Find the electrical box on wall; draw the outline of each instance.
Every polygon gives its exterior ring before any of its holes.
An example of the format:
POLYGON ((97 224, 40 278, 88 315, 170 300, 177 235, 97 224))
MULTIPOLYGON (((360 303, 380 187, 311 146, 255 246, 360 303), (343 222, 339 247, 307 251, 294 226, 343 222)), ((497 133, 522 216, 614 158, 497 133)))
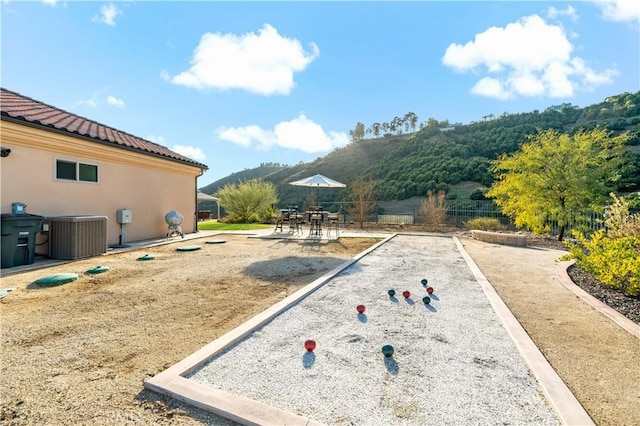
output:
POLYGON ((132 211, 127 209, 118 209, 116 213, 116 219, 119 224, 127 224, 132 222, 132 211))

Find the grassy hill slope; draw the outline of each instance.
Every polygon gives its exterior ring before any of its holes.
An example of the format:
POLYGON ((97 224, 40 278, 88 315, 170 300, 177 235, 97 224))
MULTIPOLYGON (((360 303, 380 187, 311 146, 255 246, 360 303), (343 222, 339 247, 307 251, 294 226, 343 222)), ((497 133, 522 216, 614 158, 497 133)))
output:
MULTIPOLYGON (((633 164, 625 172, 620 190, 640 190, 640 156, 633 154, 640 145, 640 92, 608 97, 600 103, 581 108, 569 105, 550 107, 544 111, 516 114, 505 114, 492 120, 471 123, 444 129, 425 128, 413 134, 363 140, 351 143, 311 162, 281 167, 261 167, 238 172, 206 186, 202 190, 207 193, 214 193, 228 183, 235 183, 250 179, 261 178, 276 185, 281 205, 303 204, 310 189, 291 186, 290 182, 319 173, 348 185, 358 175, 373 177, 376 182, 377 198, 381 200, 401 200, 425 195, 428 190, 449 190, 463 182, 469 182, 480 187, 492 184, 492 177, 488 170, 489 163, 501 154, 514 152, 538 129, 555 129, 567 132, 589 129, 599 126, 616 133, 627 132, 632 136, 629 145, 629 154, 633 164)), ((346 195, 346 190, 322 190, 321 197, 323 202, 337 201, 346 195)))

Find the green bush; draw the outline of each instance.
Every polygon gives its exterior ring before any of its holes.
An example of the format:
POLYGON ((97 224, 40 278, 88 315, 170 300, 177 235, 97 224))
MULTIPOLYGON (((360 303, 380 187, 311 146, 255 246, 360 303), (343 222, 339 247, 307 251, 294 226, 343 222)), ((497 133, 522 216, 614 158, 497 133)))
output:
POLYGON ((273 184, 259 179, 235 184, 227 184, 215 194, 219 200, 219 204, 229 213, 228 221, 232 223, 253 223, 268 222, 274 212, 273 205, 277 204, 278 198, 277 193, 273 184))
POLYGON ((472 229, 486 231, 497 231, 504 230, 504 226, 498 219, 492 218, 475 218, 465 222, 466 229, 472 229))
POLYGON ((600 230, 593 234, 589 242, 582 233, 578 232, 573 233, 579 243, 566 242, 570 254, 563 256, 562 260, 576 259, 577 265, 587 272, 591 273, 597 280, 604 284, 620 290, 625 294, 631 296, 640 296, 640 239, 634 236, 629 236, 618 238, 611 238, 607 236, 604 230, 600 230))
POLYGON ((469 196, 469 198, 472 200, 486 200, 485 191, 484 191, 480 189, 475 189, 469 196))

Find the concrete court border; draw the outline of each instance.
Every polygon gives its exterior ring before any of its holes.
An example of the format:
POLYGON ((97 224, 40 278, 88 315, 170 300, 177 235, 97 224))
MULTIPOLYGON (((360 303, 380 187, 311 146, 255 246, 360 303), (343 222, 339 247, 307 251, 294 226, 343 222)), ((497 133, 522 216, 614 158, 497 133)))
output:
POLYGON ((575 259, 572 260, 559 262, 556 267, 556 274, 561 283, 569 290, 582 299, 587 303, 640 340, 640 326, 619 312, 599 300, 585 291, 573 282, 567 271, 569 267, 575 263, 575 259))
MULTIPOLYGON (((424 234, 394 233, 346 262, 330 271, 306 286, 170 367, 144 382, 144 387, 245 425, 293 425, 320 426, 321 424, 311 419, 282 410, 243 396, 211 388, 185 378, 191 373, 219 354, 237 343, 284 311, 293 306, 328 282, 336 275, 379 247, 398 235, 413 235, 424 236, 424 234)), ((592 420, 570 390, 550 365, 464 248, 455 235, 453 240, 464 259, 489 301, 495 313, 535 377, 548 401, 564 425, 594 425, 592 420)))

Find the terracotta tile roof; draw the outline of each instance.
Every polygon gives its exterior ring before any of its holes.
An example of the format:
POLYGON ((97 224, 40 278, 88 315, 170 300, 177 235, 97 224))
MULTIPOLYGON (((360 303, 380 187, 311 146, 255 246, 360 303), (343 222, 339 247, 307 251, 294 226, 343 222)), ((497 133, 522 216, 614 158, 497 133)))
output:
POLYGON ((88 137, 99 143, 114 144, 126 149, 131 149, 157 156, 207 169, 207 166, 175 152, 161 145, 132 135, 49 105, 4 88, 0 88, 0 111, 3 119, 11 118, 15 121, 23 121, 27 123, 61 131, 76 136, 88 137))

